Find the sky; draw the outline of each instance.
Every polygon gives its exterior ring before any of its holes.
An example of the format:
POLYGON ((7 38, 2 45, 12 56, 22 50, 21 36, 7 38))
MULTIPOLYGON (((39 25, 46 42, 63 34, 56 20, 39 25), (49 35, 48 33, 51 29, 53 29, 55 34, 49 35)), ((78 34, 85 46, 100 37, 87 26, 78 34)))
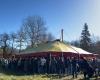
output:
POLYGON ((39 15, 39 16, 43 17, 43 18, 46 23, 46 27, 47 25, 48 32, 52 33, 55 37, 55 38, 59 38, 61 37, 60 30, 63 29, 64 29, 64 40, 69 41, 76 40, 80 38, 81 34, 84 24, 85 23, 87 23, 90 31, 91 35, 98 36, 100 37, 100 4, 100 0, 0 0, 0 34, 5 32, 9 33, 13 32, 17 32, 21 26, 23 21, 23 20, 29 16, 39 15))

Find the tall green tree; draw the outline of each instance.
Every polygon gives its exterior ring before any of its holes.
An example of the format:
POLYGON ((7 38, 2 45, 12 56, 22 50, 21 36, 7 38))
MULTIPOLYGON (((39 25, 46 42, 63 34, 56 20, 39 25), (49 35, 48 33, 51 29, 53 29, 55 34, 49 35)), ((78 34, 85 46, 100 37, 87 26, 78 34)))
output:
POLYGON ((90 36, 91 36, 89 32, 87 22, 86 24, 85 22, 84 27, 81 34, 80 45, 81 48, 87 51, 90 51, 91 44, 91 40, 90 36))

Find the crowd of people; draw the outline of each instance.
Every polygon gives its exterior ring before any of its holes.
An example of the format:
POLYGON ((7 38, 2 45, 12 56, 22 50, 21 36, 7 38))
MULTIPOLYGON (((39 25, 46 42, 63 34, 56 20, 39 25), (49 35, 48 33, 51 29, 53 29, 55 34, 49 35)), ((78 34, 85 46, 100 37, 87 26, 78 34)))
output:
POLYGON ((77 76, 80 71, 84 73, 84 77, 89 76, 87 77, 92 77, 95 71, 95 73, 98 73, 100 71, 98 70, 99 68, 97 64, 98 64, 96 60, 95 59, 91 60, 87 60, 82 57, 80 59, 73 57, 40 57, 24 58, 17 58, 13 57, 13 58, 6 59, 2 58, 0 61, 1 66, 4 70, 8 70, 9 71, 22 73, 29 74, 46 74, 44 73, 51 74, 63 74, 72 75, 74 79, 76 76, 77 78, 77 76), (96 72, 97 70, 98 72, 96 72))

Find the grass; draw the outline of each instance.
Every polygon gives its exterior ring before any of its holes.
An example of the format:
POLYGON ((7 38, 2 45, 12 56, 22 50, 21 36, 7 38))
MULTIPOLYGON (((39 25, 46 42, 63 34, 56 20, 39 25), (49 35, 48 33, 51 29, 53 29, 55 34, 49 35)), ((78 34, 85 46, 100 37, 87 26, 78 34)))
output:
MULTIPOLYGON (((0 80, 85 80, 83 79, 83 75, 78 75, 78 78, 74 79, 71 77, 73 76, 68 76, 54 75, 20 75, 22 76, 14 75, 9 75, 1 73, 0 74, 0 80)), ((100 80, 100 76, 98 79, 94 78, 89 79, 91 80, 100 80)))
MULTIPOLYGON (((29 75, 21 74, 14 73, 7 71, 3 71, 5 70, 0 69, 0 80, 84 80, 83 77, 83 75, 78 75, 78 78, 73 79, 72 76, 62 75, 52 74, 38 75, 31 75, 33 74, 29 75)), ((90 79, 90 80, 100 80, 100 76, 99 75, 98 79, 94 78, 96 77, 90 79)), ((20 73, 19 71, 18 73, 20 73)))
POLYGON ((42 78, 42 76, 40 75, 33 75, 35 76, 31 75, 27 75, 29 76, 25 75, 21 76, 9 75, 1 74, 0 76, 0 80, 50 80, 47 78, 42 78))

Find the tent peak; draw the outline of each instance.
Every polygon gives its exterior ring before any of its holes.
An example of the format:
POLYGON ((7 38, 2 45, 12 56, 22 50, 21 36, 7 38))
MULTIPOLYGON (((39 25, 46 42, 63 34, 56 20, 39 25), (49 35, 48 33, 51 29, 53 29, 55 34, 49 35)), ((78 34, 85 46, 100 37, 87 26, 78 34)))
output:
POLYGON ((56 39, 55 41, 54 39, 54 42, 57 41, 61 42, 60 39, 56 39))
POLYGON ((55 42, 61 42, 60 39, 56 39, 52 41, 46 41, 46 43, 55 42))

